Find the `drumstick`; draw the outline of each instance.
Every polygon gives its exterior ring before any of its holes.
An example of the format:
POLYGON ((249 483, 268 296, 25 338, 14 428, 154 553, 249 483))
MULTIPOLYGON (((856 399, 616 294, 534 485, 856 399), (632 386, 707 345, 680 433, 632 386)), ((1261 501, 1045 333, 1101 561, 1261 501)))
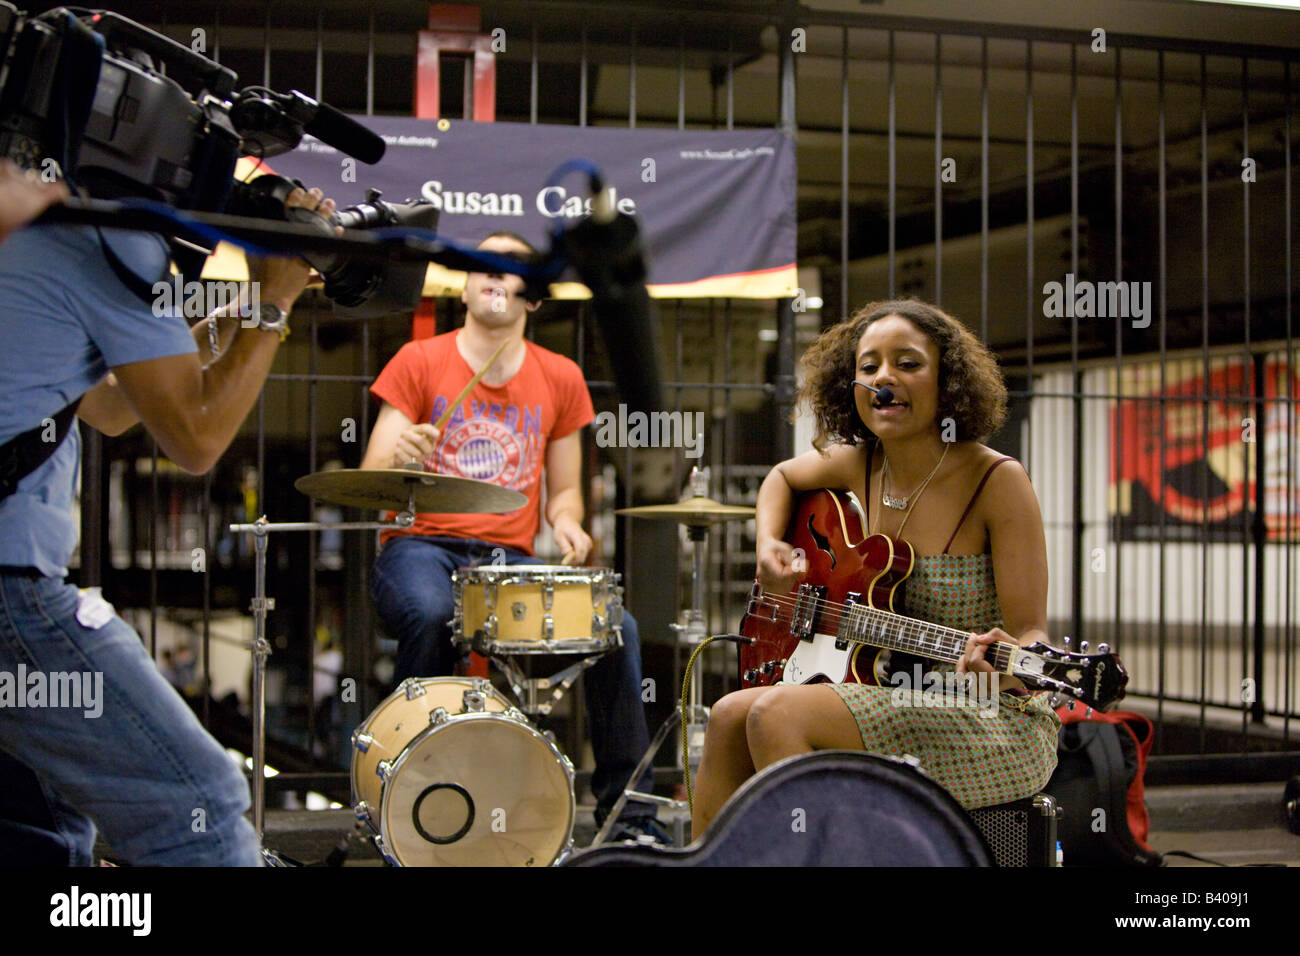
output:
POLYGON ((434 424, 434 428, 440 432, 470 392, 491 367, 511 340, 507 339, 496 350, 483 367, 470 381, 434 424))

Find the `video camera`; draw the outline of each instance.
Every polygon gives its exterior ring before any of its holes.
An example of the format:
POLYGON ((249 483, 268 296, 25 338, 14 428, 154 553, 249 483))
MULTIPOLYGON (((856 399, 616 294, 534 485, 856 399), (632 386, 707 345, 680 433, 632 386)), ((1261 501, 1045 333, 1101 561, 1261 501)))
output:
MULTIPOLYGON (((298 91, 279 93, 257 85, 236 91, 237 74, 189 48, 113 12, 57 9, 29 18, 10 3, 0 0, 0 156, 47 175, 57 175, 96 199, 145 198, 185 210, 311 223, 329 234, 333 224, 361 230, 390 225, 435 230, 439 212, 426 200, 384 203, 373 190, 364 203, 337 211, 330 222, 282 206, 294 184, 277 176, 262 176, 243 184, 235 181, 236 163, 241 154, 265 159, 290 151, 308 134, 369 165, 384 154, 384 140, 342 113, 298 91)), ((379 264, 349 260, 346 256, 313 254, 304 257, 326 278, 325 294, 353 315, 373 315, 413 308, 422 288, 425 269, 422 263, 379 264)), ((173 258, 181 272, 197 276, 212 248, 171 240, 173 258)))

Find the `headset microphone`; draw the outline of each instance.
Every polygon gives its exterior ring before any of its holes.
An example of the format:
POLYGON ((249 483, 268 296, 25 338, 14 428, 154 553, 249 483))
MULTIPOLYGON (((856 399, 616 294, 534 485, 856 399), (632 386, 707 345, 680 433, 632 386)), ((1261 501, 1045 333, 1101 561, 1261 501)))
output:
POLYGON ((887 404, 893 401, 894 394, 888 386, 878 388, 855 380, 852 385, 865 388, 874 393, 878 401, 884 404, 887 404))

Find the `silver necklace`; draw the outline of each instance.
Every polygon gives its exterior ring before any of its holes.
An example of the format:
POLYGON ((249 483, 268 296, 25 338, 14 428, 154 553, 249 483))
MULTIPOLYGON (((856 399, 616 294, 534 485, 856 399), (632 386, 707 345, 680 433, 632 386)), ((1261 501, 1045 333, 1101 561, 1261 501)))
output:
POLYGON ((913 493, 901 497, 888 494, 886 490, 886 484, 888 477, 889 462, 886 454, 884 457, 881 481, 881 502, 883 506, 895 510, 907 510, 911 500, 919 495, 927 486, 942 464, 947 453, 950 443, 945 443, 944 449, 938 462, 932 470, 913 493))

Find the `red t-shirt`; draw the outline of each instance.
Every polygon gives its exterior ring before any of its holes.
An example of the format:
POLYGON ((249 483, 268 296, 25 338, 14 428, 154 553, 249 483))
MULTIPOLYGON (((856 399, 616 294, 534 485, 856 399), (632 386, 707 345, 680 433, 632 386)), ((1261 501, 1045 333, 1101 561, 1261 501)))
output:
MULTIPOLYGON (((427 471, 491 482, 524 493, 529 500, 523 508, 503 514, 418 514, 411 530, 383 532, 383 542, 399 534, 437 535, 481 539, 532 554, 540 516, 540 484, 548 443, 565 437, 594 420, 594 410, 581 370, 574 362, 525 340, 526 354, 520 370, 503 386, 491 386, 480 380, 447 422, 433 455, 423 463, 427 471)), ((395 407, 414 423, 434 423, 475 374, 456 347, 457 331, 406 343, 388 363, 370 390, 375 396, 395 407)))

